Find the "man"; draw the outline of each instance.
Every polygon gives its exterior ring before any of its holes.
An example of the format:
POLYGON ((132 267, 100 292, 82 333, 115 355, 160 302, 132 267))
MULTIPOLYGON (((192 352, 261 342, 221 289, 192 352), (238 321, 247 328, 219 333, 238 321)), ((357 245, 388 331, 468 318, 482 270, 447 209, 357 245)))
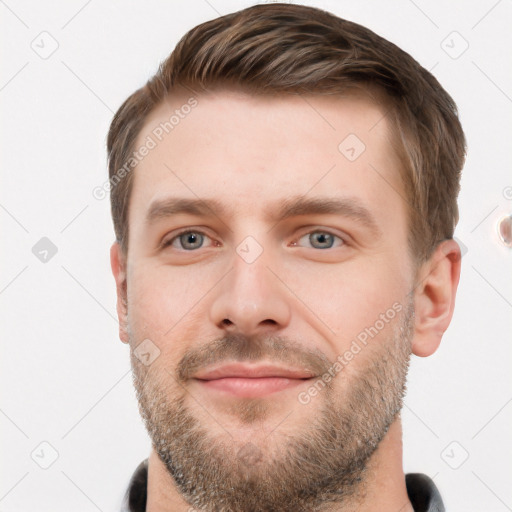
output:
POLYGON ((137 469, 127 494, 124 511, 441 511, 445 509, 434 483, 423 474, 403 475, 400 413, 410 355, 429 356, 436 350, 452 316, 460 269, 460 250, 452 237, 458 214, 456 200, 466 143, 453 102, 434 77, 403 51, 365 28, 317 9, 295 5, 258 5, 203 24, 188 32, 152 79, 123 103, 112 122, 108 139, 112 210, 117 239, 110 253, 117 289, 120 338, 130 345, 134 380, 141 412, 154 446, 148 459, 137 469))

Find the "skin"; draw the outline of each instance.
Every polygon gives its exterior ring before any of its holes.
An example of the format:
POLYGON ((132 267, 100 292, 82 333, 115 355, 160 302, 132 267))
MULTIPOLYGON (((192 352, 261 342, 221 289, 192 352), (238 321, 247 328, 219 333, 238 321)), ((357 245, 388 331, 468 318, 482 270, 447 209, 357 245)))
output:
MULTIPOLYGON (((111 264, 117 287, 120 339, 134 347, 147 337, 161 350, 150 371, 166 386, 183 354, 227 334, 282 336, 296 341, 307 350, 316 350, 332 362, 349 348, 352 340, 396 303, 405 305, 410 297, 415 309, 411 350, 416 356, 430 356, 437 348, 452 316, 460 269, 460 251, 453 239, 440 243, 429 260, 418 266, 408 250, 408 211, 398 170, 398 160, 389 143, 389 128, 382 109, 363 94, 346 97, 299 96, 255 97, 229 89, 195 95, 199 104, 137 165, 129 210, 129 243, 126 255, 115 242, 111 250, 111 264), (375 225, 373 229, 359 218, 344 214, 305 212, 280 221, 276 213, 287 200, 302 197, 309 199, 348 198, 367 210, 375 225), (223 209, 199 216, 183 213, 162 217, 149 225, 145 219, 152 204, 168 198, 215 200, 223 209), (205 246, 187 252, 175 237, 173 246, 162 247, 162 242, 172 240, 184 227, 205 233, 205 246), (348 134, 356 134, 367 147, 355 161, 349 161, 337 148, 348 134), (236 249, 250 235, 263 251, 256 260, 248 264, 236 249), (331 249, 314 248, 308 235, 316 230, 339 236, 331 249)), ((297 434, 315 418, 324 399, 320 396, 305 407, 297 399, 299 388, 266 396, 266 413, 258 424, 245 423, 237 412, 241 399, 220 397, 189 379, 187 406, 213 434, 226 429, 239 447, 250 441, 269 450, 279 450, 278 436, 297 434)), ((402 460, 401 422, 398 415, 369 461, 369 470, 360 494, 329 511, 353 510, 412 511, 406 492, 402 460)), ((147 511, 190 510, 154 449, 150 456, 147 511)), ((378 345, 390 338, 393 320, 346 367, 342 378, 333 379, 333 390, 341 395, 371 360, 378 345)), ((191 96, 181 91, 151 113, 138 139, 136 147, 191 96)))

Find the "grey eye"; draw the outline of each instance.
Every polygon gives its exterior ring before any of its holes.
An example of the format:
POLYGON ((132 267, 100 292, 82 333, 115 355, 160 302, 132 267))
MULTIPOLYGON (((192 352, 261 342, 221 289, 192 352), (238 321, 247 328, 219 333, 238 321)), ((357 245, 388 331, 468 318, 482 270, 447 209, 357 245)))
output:
POLYGON ((309 234, 308 237, 310 245, 314 248, 319 249, 328 249, 333 247, 335 242, 336 236, 326 232, 317 231, 309 234))
POLYGON ((311 246, 315 248, 322 249, 331 248, 334 242, 334 238, 331 234, 323 232, 317 232, 309 234, 309 239, 311 246))
POLYGON ((193 232, 189 232, 181 234, 177 238, 182 248, 186 250, 193 250, 202 247, 204 241, 204 237, 201 233, 193 232))

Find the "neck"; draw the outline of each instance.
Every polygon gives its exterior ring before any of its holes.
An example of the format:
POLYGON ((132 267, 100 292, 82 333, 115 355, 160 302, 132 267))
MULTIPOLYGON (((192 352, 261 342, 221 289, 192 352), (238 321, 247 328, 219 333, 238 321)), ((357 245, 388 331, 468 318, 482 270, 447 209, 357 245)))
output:
MULTIPOLYGON (((399 416, 392 425, 372 456, 367 467, 367 471, 364 483, 364 495, 354 496, 352 500, 341 505, 334 504, 323 510, 329 512, 368 512, 378 510, 382 512, 414 512, 407 494, 402 463, 402 430, 399 416)), ((183 500, 165 466, 153 449, 149 457, 148 472, 148 492, 146 512, 163 512, 169 510, 180 512, 189 512, 193 510, 189 504, 183 500)))

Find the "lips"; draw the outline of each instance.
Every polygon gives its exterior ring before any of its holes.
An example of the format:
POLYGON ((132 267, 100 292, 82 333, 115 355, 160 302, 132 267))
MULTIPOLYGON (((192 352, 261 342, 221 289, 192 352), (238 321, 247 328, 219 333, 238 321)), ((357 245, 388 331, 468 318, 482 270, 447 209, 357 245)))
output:
POLYGON ((257 366, 238 363, 233 364, 227 364, 213 369, 200 371, 195 374, 194 378, 201 380, 212 380, 226 378, 245 378, 249 379, 266 378, 307 379, 315 376, 311 371, 303 369, 281 367, 272 365, 257 365, 257 366))
POLYGON ((252 365, 235 363, 197 372, 193 377, 206 389, 222 393, 224 396, 228 395, 245 398, 252 398, 261 397, 281 391, 297 387, 315 376, 311 371, 305 369, 281 367, 273 365, 252 365))

